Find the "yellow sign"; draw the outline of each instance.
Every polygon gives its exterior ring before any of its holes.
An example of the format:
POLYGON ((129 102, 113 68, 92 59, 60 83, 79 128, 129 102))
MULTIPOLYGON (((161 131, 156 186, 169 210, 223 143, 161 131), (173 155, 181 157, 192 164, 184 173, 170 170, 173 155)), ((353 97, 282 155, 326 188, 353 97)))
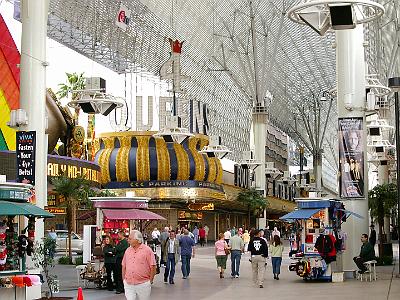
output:
POLYGON ((94 169, 71 165, 55 163, 48 163, 47 168, 47 175, 51 177, 54 177, 63 175, 63 174, 70 178, 76 178, 82 176, 87 180, 89 181, 100 182, 100 172, 94 169))
POLYGON ((64 214, 66 213, 66 209, 64 208, 51 207, 47 207, 44 209, 50 213, 55 214, 64 214))
POLYGON ((178 219, 183 220, 181 219, 192 220, 202 220, 203 216, 203 213, 201 212, 192 212, 182 211, 178 211, 178 219))
POLYGON ((83 143, 85 138, 85 131, 83 127, 81 126, 75 126, 73 130, 73 137, 77 143, 83 143))
POLYGON ((190 203, 188 206, 189 211, 190 210, 199 211, 210 211, 214 210, 214 203, 190 203))

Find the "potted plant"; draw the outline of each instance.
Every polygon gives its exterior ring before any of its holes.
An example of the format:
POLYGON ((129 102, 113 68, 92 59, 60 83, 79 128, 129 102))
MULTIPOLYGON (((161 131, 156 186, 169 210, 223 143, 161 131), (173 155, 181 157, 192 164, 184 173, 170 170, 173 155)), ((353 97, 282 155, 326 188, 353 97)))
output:
POLYGON ((46 296, 40 299, 59 299, 57 300, 66 299, 73 299, 69 297, 53 297, 53 294, 59 292, 59 282, 56 275, 51 274, 51 271, 54 267, 54 255, 56 247, 56 240, 50 237, 46 237, 41 241, 36 242, 33 254, 32 255, 32 260, 36 268, 40 268, 44 274, 44 278, 46 282, 49 289, 46 293, 46 296))
POLYGON ((392 245, 386 243, 385 235, 384 230, 384 216, 390 216, 392 209, 396 206, 397 202, 397 186, 391 182, 386 184, 376 185, 373 189, 369 191, 368 196, 368 204, 370 211, 371 219, 378 219, 379 235, 379 257, 383 259, 383 256, 390 256, 390 253, 385 253, 384 248, 390 250, 392 245))

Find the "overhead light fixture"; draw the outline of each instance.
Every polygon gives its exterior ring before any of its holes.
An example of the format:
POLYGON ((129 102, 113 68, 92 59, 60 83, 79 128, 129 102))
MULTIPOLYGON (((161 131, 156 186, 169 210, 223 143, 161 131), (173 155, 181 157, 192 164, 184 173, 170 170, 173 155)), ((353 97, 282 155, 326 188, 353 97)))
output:
POLYGON ((205 154, 210 157, 216 157, 220 159, 224 158, 226 155, 232 152, 226 146, 222 145, 221 144, 221 137, 219 136, 210 136, 210 138, 209 145, 204 146, 200 153, 205 154))
POLYGON ((274 163, 275 162, 267 162, 266 164, 265 173, 267 177, 272 178, 274 179, 283 174, 279 169, 275 168, 274 163))
POLYGON ((124 101, 122 98, 118 98, 99 91, 78 90, 73 92, 75 93, 80 92, 81 94, 79 99, 68 102, 68 106, 74 109, 82 109, 83 112, 89 114, 101 114, 106 116, 116 108, 120 108, 120 107, 124 106, 124 101))
POLYGON ((167 143, 173 143, 173 142, 181 144, 188 138, 195 135, 191 134, 188 129, 184 128, 181 127, 181 121, 180 117, 176 116, 168 116, 166 122, 166 126, 153 135, 155 137, 162 137, 165 141, 167 143))
POLYGON ((80 95, 79 98, 73 100, 68 103, 68 106, 74 109, 82 109, 83 113, 94 114, 101 114, 107 116, 110 112, 116 108, 119 108, 123 106, 125 101, 121 98, 112 96, 112 95, 106 93, 106 80, 100 77, 89 77, 85 79, 85 88, 82 90, 74 90, 70 92, 80 95))
POLYGON ((245 151, 244 150, 242 159, 239 162, 240 165, 245 169, 250 169, 254 171, 257 167, 262 165, 262 162, 256 159, 255 159, 254 155, 252 151, 245 151))
POLYGON ((312 7, 305 9, 298 13, 299 18, 306 24, 309 26, 320 35, 322 36, 327 32, 330 27, 329 17, 328 12, 324 11, 316 10, 312 7))
POLYGON ((283 177, 276 181, 281 182, 285 184, 292 184, 296 182, 298 180, 294 179, 296 178, 290 177, 290 172, 288 171, 284 171, 283 176, 283 177))
POLYGON ((77 90, 73 93, 80 93, 80 97, 78 100, 74 100, 70 101, 67 105, 74 109, 82 109, 83 113, 97 114, 101 114, 106 116, 112 111, 116 108, 121 108, 124 104, 124 100, 121 98, 115 97, 106 93, 93 90, 77 90))
POLYGON ((385 10, 383 5, 371 0, 347 0, 343 1, 339 0, 305 0, 294 6, 288 11, 287 15, 291 20, 300 24, 305 24, 309 26, 320 35, 324 35, 329 29, 339 30, 355 28, 356 25, 366 23, 375 20, 384 14, 385 10))

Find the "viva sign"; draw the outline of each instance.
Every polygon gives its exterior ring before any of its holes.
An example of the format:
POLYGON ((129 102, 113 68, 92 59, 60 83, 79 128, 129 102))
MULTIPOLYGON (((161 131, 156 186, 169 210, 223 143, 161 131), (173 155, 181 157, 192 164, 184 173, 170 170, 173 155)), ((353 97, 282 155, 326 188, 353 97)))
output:
POLYGON ((35 185, 35 151, 36 131, 17 131, 16 134, 16 143, 17 147, 16 151, 17 157, 17 182, 25 183, 35 185))

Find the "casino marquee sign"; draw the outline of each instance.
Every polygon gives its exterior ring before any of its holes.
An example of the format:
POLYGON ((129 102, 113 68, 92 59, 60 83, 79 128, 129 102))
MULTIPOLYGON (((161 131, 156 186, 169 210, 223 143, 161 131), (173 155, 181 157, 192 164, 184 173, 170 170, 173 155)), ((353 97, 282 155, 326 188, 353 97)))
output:
POLYGON ((165 181, 145 181, 123 182, 111 182, 106 185, 106 189, 115 189, 136 188, 202 188, 211 189, 220 192, 224 192, 222 185, 217 184, 208 182, 188 180, 169 180, 165 181))
POLYGON ((100 167, 94 162, 67 157, 48 155, 48 159, 47 172, 48 178, 55 177, 63 175, 72 178, 83 177, 94 185, 96 186, 100 186, 100 167))

